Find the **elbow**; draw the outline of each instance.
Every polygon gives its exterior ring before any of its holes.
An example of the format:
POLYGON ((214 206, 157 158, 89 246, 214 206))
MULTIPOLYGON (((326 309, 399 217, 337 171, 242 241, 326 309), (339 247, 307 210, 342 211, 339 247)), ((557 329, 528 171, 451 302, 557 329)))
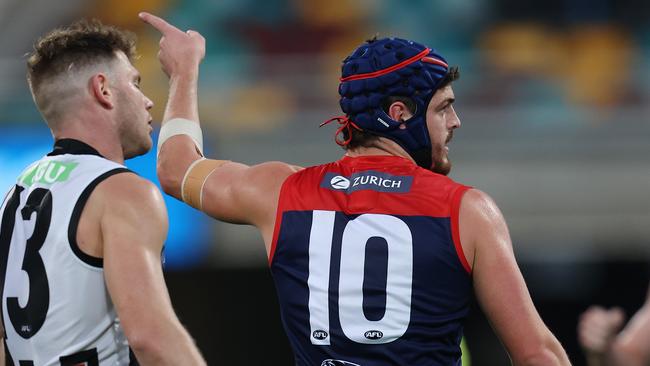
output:
POLYGON ((161 185, 162 190, 167 194, 172 196, 178 199, 181 199, 181 190, 183 175, 171 168, 169 162, 165 163, 165 159, 159 159, 157 166, 157 176, 159 181, 161 185))
POLYGON ((517 353, 512 355, 514 365, 521 366, 570 366, 571 363, 564 349, 558 340, 547 330, 546 334, 539 337, 519 348, 517 353))
POLYGON ((562 365, 559 360, 557 356, 551 350, 545 349, 528 355, 523 358, 521 362, 515 363, 516 365, 527 366, 551 366, 562 365))
POLYGON ((182 199, 181 194, 182 183, 186 173, 192 163, 201 158, 193 141, 185 135, 178 135, 173 137, 162 145, 158 153, 157 166, 157 175, 162 188, 165 193, 178 199, 182 199))
POLYGON ((538 348, 532 350, 521 357, 519 362, 514 362, 515 365, 528 366, 560 366, 571 365, 568 357, 559 343, 546 346, 542 345, 538 348))
POLYGON ((138 360, 142 364, 161 364, 165 361, 164 350, 161 346, 163 343, 158 341, 154 335, 147 335, 143 333, 138 334, 131 334, 127 335, 128 344, 138 360))

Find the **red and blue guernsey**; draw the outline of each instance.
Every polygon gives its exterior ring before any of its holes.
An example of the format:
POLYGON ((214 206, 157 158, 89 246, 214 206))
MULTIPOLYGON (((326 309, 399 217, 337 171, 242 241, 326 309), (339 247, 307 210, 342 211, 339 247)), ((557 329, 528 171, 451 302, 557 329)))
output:
POLYGON ((458 216, 461 197, 469 187, 457 183, 446 177, 421 168, 404 158, 393 156, 343 157, 336 162, 304 169, 288 177, 282 186, 270 258, 270 264, 278 295, 284 327, 295 355, 296 365, 320 366, 345 365, 373 366, 384 365, 461 365, 460 345, 464 319, 467 315, 472 294, 471 274, 459 241, 458 216))

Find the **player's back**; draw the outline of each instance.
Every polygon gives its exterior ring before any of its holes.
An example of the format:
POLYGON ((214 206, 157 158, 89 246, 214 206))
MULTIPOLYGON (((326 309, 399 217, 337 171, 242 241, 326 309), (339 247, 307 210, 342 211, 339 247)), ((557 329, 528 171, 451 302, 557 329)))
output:
POLYGON ((366 156, 357 158, 345 157, 337 162, 305 169, 289 177, 282 186, 270 259, 271 268, 278 294, 284 326, 295 354, 296 365, 362 365, 460 365, 460 345, 463 321, 467 313, 472 292, 470 270, 460 246, 458 227, 458 213, 461 197, 468 187, 455 183, 450 179, 418 167, 404 158, 392 156, 366 156))
POLYGON ((77 229, 82 212, 94 188, 102 181, 112 175, 128 171, 125 167, 103 158, 89 146, 76 140, 61 140, 56 143, 54 151, 25 170, 7 196, 0 211, 0 282, 2 317, 11 365, 129 365, 129 348, 104 282, 102 259, 85 254, 77 245, 77 229))

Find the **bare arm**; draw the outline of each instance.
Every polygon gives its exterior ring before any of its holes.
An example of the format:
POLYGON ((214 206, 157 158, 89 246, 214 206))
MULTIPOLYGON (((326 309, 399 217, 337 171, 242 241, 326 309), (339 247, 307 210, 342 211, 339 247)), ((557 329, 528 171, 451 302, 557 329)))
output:
POLYGON ((161 263, 161 249, 167 233, 168 224, 166 211, 162 197, 154 185, 132 174, 119 174, 109 178, 98 187, 99 198, 103 204, 101 224, 104 264, 104 273, 109 293, 119 316, 129 343, 141 365, 206 365, 192 340, 175 315, 164 281, 161 263))
POLYGON ((560 344, 542 321, 533 304, 515 259, 506 223, 497 206, 487 194, 477 190, 470 190, 462 198, 460 212, 460 236, 464 247, 473 248, 473 256, 468 259, 473 265, 474 288, 478 301, 496 333, 503 343, 515 365, 570 365, 567 355, 560 344))
MULTIPOLYGON (((268 162, 253 166, 232 162, 227 162, 217 167, 207 178, 202 189, 203 203, 202 211, 217 219, 231 223, 246 224, 254 225, 261 231, 268 255, 270 249, 278 201, 282 184, 287 177, 301 168, 280 162, 268 162)), ((164 144, 161 151, 157 170, 159 179, 165 192, 181 200, 181 183, 186 170, 193 161, 190 157, 199 158, 192 141, 187 136, 179 135, 171 138, 164 144)))
POLYGON ((650 361, 650 293, 644 305, 630 320, 624 329, 615 339, 612 349, 611 359, 613 365, 638 366, 648 365, 650 361))
POLYGON ((647 342, 650 338, 650 290, 647 299, 643 307, 633 316, 623 330, 618 333, 624 321, 622 310, 618 308, 608 310, 598 306, 590 307, 580 318, 578 329, 578 338, 585 353, 589 366, 642 366, 650 364, 650 347, 647 342))
MULTIPOLYGON (((183 118, 199 124, 198 101, 198 86, 199 66, 205 54, 205 40, 199 33, 191 31, 183 32, 157 16, 147 13, 140 13, 140 18, 155 28, 162 34, 158 56, 163 70, 169 78, 170 85, 168 99, 163 118, 163 127, 167 121, 175 118, 183 118)), ((192 139, 186 135, 178 135, 171 138, 161 146, 158 155, 157 169, 160 181, 165 192, 179 199, 181 198, 181 187, 182 179, 189 166, 201 156, 192 139)))
MULTIPOLYGON (((214 170, 208 177, 203 186, 203 211, 215 218, 229 222, 255 225, 262 231, 268 254, 275 218, 275 213, 281 185, 285 179, 300 168, 276 161, 252 166, 227 161, 214 170)), ((197 90, 198 68, 204 54, 205 40, 197 32, 183 32, 158 17, 144 13, 141 18, 161 32, 163 36, 161 40, 159 58, 164 71, 170 78, 170 91, 164 116, 163 123, 174 118, 183 118, 199 123, 197 90)), ((178 135, 172 137, 161 146, 157 167, 158 177, 165 192, 181 200, 182 181, 190 165, 201 157, 192 139, 186 135, 178 135)))

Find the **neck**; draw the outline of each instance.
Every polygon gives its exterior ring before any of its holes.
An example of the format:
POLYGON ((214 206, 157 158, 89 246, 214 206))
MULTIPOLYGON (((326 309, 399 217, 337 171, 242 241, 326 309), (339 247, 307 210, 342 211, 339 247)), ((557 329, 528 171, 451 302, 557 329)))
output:
POLYGON ((105 158, 120 164, 124 164, 124 157, 123 152, 118 135, 115 130, 114 125, 106 116, 79 113, 73 117, 64 118, 60 123, 53 124, 52 133, 55 140, 66 139, 73 139, 81 141, 89 145, 98 151, 105 158))
POLYGON ((366 147, 356 147, 356 148, 347 150, 345 155, 352 157, 366 156, 377 155, 387 155, 403 157, 412 161, 415 162, 411 156, 398 144, 391 140, 381 137, 370 146, 366 147))

